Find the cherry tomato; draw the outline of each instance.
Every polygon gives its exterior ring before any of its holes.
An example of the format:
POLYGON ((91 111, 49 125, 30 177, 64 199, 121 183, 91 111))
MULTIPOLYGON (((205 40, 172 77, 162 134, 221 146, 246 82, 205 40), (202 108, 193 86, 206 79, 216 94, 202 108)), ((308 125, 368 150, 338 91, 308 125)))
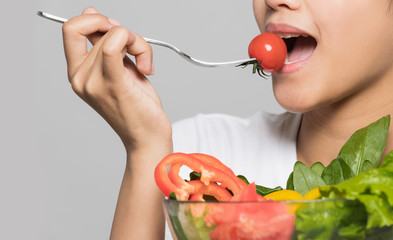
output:
POLYGON ((278 70, 283 67, 287 54, 287 48, 285 43, 278 35, 271 33, 262 33, 254 38, 249 44, 248 53, 251 58, 256 58, 259 63, 264 71, 269 72, 274 72, 278 70))

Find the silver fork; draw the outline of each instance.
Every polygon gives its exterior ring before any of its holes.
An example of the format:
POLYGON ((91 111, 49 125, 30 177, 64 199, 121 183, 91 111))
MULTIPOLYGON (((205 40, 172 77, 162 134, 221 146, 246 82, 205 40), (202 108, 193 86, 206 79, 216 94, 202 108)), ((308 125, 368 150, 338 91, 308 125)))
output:
MULTIPOLYGON (((238 66, 255 60, 255 58, 240 60, 225 62, 207 62, 195 59, 190 56, 182 51, 171 44, 162 41, 149 38, 143 37, 148 43, 168 48, 174 51, 178 54, 183 58, 189 62, 199 66, 212 68, 217 67, 229 67, 238 66)), ((56 16, 45 12, 39 11, 36 14, 44 18, 60 23, 64 23, 69 20, 68 19, 56 16)))

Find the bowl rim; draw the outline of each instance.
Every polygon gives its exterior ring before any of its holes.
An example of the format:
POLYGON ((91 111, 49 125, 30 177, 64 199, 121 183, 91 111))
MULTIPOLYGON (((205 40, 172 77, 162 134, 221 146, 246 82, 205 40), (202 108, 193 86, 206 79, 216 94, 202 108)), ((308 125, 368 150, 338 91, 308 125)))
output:
POLYGON ((310 203, 331 202, 355 202, 359 200, 354 199, 340 198, 336 198, 334 199, 311 199, 295 200, 275 201, 273 200, 257 201, 208 201, 203 202, 199 201, 182 201, 171 199, 164 199, 163 202, 166 203, 188 204, 242 204, 246 203, 248 204, 252 203, 257 204, 281 203, 289 204, 293 203, 294 204, 298 204, 303 203, 301 204, 310 203))

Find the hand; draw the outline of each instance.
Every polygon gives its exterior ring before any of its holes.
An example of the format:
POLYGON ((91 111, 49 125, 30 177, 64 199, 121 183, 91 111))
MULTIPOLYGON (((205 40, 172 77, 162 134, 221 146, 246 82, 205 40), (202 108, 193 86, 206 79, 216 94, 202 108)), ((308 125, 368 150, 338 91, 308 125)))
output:
POLYGON ((123 27, 115 21, 100 14, 93 8, 89 7, 83 11, 82 15, 69 19, 63 26, 63 36, 65 52, 68 68, 68 76, 74 92, 79 96, 102 116, 116 132, 120 137, 127 150, 131 151, 137 148, 149 147, 153 144, 171 143, 171 124, 163 110, 159 97, 153 86, 145 76, 153 74, 154 68, 152 58, 152 48, 143 38, 123 27), (135 55, 136 66, 125 54, 135 55), (93 45, 91 52, 87 51, 87 38, 93 45))

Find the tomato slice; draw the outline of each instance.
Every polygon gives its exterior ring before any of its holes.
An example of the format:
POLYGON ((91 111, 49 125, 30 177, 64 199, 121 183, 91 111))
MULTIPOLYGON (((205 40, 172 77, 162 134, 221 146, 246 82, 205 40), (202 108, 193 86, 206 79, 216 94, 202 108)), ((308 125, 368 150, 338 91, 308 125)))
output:
MULTIPOLYGON (((262 221, 256 221, 250 218, 244 218, 247 220, 237 222, 236 227, 236 234, 238 239, 242 239, 246 240, 250 239, 267 240, 290 240, 294 230, 295 222, 295 215, 286 214, 284 215, 276 215, 262 221)), ((262 213, 258 213, 258 215, 262 213)))
POLYGON ((243 202, 248 201, 258 201, 258 196, 259 196, 256 192, 256 187, 255 183, 250 183, 244 187, 236 194, 232 197, 231 201, 234 202, 239 201, 243 202))
POLYGON ((209 234, 210 239, 213 240, 237 240, 239 239, 236 232, 236 224, 234 223, 227 223, 219 225, 209 234))
POLYGON ((258 209, 258 205, 254 203, 257 202, 259 196, 256 192, 256 188, 255 183, 251 183, 245 187, 240 190, 240 192, 234 195, 231 200, 231 203, 216 204, 211 207, 209 214, 205 217, 205 221, 207 225, 218 224, 222 224, 230 222, 236 222, 240 220, 241 216, 255 213, 258 209), (251 202, 249 203, 243 203, 239 204, 238 202, 251 202))
POLYGON ((295 215, 289 213, 284 203, 276 202, 271 200, 257 201, 259 196, 256 192, 255 183, 252 183, 233 196, 230 203, 224 203, 218 204, 209 209, 209 213, 205 216, 205 221, 208 226, 216 225, 217 226, 209 235, 211 239, 236 239, 285 240, 289 240, 294 229, 295 219, 295 215))

